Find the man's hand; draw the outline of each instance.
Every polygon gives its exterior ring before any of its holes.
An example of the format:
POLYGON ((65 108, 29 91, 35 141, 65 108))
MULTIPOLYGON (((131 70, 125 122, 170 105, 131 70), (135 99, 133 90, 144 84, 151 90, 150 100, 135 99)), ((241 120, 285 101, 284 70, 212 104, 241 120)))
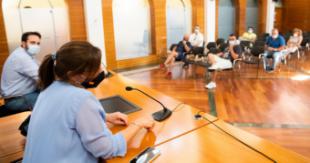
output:
POLYGON ((106 121, 111 123, 115 125, 127 125, 128 123, 128 119, 127 115, 124 114, 119 112, 114 112, 116 113, 107 114, 106 117, 106 121))

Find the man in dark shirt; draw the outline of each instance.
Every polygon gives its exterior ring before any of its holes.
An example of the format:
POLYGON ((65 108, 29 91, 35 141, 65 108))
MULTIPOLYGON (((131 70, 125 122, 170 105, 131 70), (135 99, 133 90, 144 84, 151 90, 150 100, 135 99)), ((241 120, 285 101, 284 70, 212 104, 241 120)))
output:
POLYGON ((176 61, 183 61, 186 63, 182 66, 187 68, 188 64, 186 61, 186 57, 187 53, 189 53, 191 51, 192 47, 191 43, 189 41, 189 35, 185 35, 183 38, 183 40, 178 43, 176 51, 178 52, 178 56, 176 57, 176 61))

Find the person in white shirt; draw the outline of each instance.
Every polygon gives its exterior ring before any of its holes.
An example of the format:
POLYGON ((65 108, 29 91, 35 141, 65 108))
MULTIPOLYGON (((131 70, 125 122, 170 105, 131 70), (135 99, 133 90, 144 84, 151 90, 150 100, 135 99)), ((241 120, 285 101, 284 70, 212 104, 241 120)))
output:
POLYGON ((203 43, 204 39, 203 35, 200 31, 199 26, 196 26, 194 29, 194 33, 191 34, 189 40, 189 41, 194 48, 199 47, 203 47, 203 43))
POLYGON ((40 51, 41 34, 37 32, 26 32, 22 35, 21 42, 21 46, 14 50, 9 56, 6 60, 3 67, 1 79, 1 95, 3 96, 5 103, 5 109, 16 112, 20 112, 25 111, 32 110, 36 101, 37 97, 39 93, 37 85, 38 79, 38 65, 34 58, 40 51))

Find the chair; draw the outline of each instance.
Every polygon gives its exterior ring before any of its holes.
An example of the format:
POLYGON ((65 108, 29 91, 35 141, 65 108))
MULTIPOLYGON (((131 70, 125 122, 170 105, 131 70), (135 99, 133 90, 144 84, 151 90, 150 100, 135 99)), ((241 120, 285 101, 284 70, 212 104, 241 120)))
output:
POLYGON ((249 63, 257 63, 257 76, 258 78, 258 74, 259 68, 260 60, 262 56, 265 51, 265 50, 264 46, 258 46, 254 45, 251 50, 251 52, 252 58, 256 58, 257 60, 258 61, 254 62, 253 61, 249 63))
POLYGON ((245 51, 249 53, 250 52, 250 48, 253 46, 251 42, 249 41, 242 40, 241 39, 240 44, 242 48, 244 52, 245 51))

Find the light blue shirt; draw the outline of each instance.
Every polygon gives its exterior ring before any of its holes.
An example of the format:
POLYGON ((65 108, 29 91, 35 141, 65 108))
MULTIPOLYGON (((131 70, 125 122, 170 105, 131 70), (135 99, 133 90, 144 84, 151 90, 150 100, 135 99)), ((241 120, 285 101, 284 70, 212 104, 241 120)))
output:
POLYGON ((124 156, 127 151, 127 145, 124 136, 120 133, 113 135, 105 123, 106 118, 106 114, 101 105, 94 95, 85 89, 79 88, 64 82, 56 81, 53 84, 40 93, 31 116, 23 162, 28 163, 96 163, 98 162, 97 158, 110 158, 116 156, 124 156))
POLYGON ((4 98, 16 97, 24 95, 30 93, 34 92, 37 88, 38 72, 38 65, 34 59, 26 52, 24 48, 20 47, 15 50, 9 56, 5 62, 2 73, 1 80, 1 93, 4 98))

